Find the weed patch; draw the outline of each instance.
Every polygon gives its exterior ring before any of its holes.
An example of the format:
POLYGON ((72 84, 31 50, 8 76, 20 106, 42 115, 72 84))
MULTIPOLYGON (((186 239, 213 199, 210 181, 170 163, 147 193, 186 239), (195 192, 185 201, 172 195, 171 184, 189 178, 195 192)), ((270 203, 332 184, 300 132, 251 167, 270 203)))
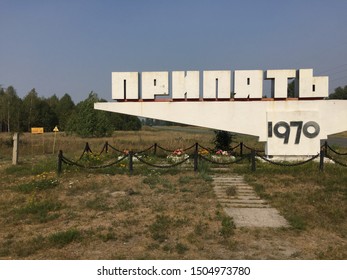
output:
POLYGON ((226 195, 229 196, 235 196, 237 192, 236 191, 236 187, 234 186, 230 186, 226 188, 226 195))
POLYGON ((45 180, 35 181, 34 181, 16 186, 14 189, 19 192, 28 193, 30 193, 37 190, 40 191, 51 189, 57 187, 59 184, 58 180, 52 179, 43 179, 45 180))
POLYGON ((304 218, 298 215, 299 214, 292 213, 288 213, 286 216, 287 219, 290 224, 294 229, 299 230, 305 230, 307 225, 304 218))
POLYGON ((184 244, 183 244, 179 242, 178 242, 175 247, 176 250, 178 254, 183 254, 190 249, 189 248, 189 247, 184 244))
POLYGON ((51 245, 55 247, 61 248, 67 245, 72 242, 79 242, 81 239, 82 235, 80 231, 76 229, 70 229, 66 231, 62 231, 54 233, 48 236, 48 239, 51 245))
POLYGON ((192 180, 193 178, 189 176, 180 176, 178 182, 181 186, 182 185, 189 184, 192 180))
POLYGON ((220 232, 223 237, 226 238, 227 238, 233 235, 234 233, 235 225, 232 218, 227 216, 224 216, 222 219, 221 224, 221 228, 220 232))
POLYGON ((122 198, 122 200, 121 198, 117 204, 117 208, 121 211, 127 211, 132 209, 133 207, 134 209, 134 204, 132 202, 129 198, 122 198))
POLYGON ((37 222, 44 223, 53 220, 59 217, 59 213, 50 213, 60 210, 62 207, 61 203, 52 201, 53 200, 39 200, 35 198, 33 198, 24 206, 19 208, 16 210, 18 217, 18 218, 22 219, 27 217, 31 217, 34 221, 39 221, 37 222))
POLYGON ((160 242, 164 242, 168 237, 169 228, 172 221, 170 217, 165 215, 158 215, 157 214, 156 219, 149 227, 150 232, 153 239, 156 240, 160 242))
POLYGON ((86 207, 94 210, 101 211, 105 211, 109 210, 109 207, 106 199, 102 196, 97 196, 96 198, 86 201, 86 207))

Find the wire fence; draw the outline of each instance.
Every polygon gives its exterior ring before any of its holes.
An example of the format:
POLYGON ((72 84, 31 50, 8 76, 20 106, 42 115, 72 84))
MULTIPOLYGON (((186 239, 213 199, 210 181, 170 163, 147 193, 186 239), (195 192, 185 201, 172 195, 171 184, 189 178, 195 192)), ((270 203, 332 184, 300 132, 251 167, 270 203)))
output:
POLYGON ((240 163, 246 160, 250 163, 250 167, 252 171, 256 171, 257 167, 257 159, 261 160, 274 165, 285 167, 291 167, 303 165, 313 161, 319 158, 319 169, 323 172, 325 163, 324 159, 327 158, 332 162, 347 168, 347 164, 339 159, 343 156, 347 156, 347 153, 342 153, 337 151, 328 145, 327 142, 321 147, 321 151, 305 160, 293 162, 288 162, 271 160, 268 156, 261 154, 265 151, 255 149, 248 146, 241 142, 227 151, 223 151, 223 155, 216 155, 216 150, 196 143, 186 148, 182 149, 173 150, 162 147, 156 143, 143 150, 137 151, 121 150, 114 147, 106 142, 99 153, 94 153, 87 142, 81 155, 76 161, 72 160, 66 157, 60 149, 58 155, 58 175, 62 172, 63 164, 74 166, 85 169, 101 169, 114 166, 124 161, 128 167, 129 173, 132 174, 134 169, 134 161, 155 168, 167 169, 176 167, 190 162, 187 167, 193 166, 194 171, 198 171, 199 163, 204 161, 214 165, 226 166, 240 163), (158 149, 171 154, 167 157, 171 162, 164 162, 159 163, 151 161, 151 156, 157 157, 158 149), (103 154, 110 154, 112 150, 113 155, 109 156, 106 163, 92 165, 88 160, 88 158, 99 157, 103 154), (333 158, 330 153, 336 154, 339 158, 333 158), (244 154, 245 149, 251 152, 244 154), (83 160, 87 156, 87 160, 83 160))

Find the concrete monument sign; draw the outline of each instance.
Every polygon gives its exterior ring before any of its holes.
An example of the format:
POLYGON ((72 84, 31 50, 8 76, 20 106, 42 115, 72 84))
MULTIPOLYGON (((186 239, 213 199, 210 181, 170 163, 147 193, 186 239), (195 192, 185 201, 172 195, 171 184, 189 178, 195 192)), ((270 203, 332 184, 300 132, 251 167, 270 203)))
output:
POLYGON ((99 103, 94 104, 95 109, 169 121, 258 136, 260 142, 266 142, 266 156, 309 156, 316 155, 320 150, 320 139, 327 139, 328 135, 347 130, 347 101, 337 100, 325 100, 328 96, 328 76, 313 76, 313 69, 285 69, 283 70, 239 70, 203 71, 202 76, 199 71, 173 71, 170 77, 169 72, 142 72, 140 76, 139 72, 112 72, 112 98, 117 102, 99 103), (264 78, 271 81, 272 87, 272 98, 263 98, 263 84, 264 78), (295 98, 287 98, 288 79, 295 79, 295 98), (200 85, 204 86, 200 94, 200 85))

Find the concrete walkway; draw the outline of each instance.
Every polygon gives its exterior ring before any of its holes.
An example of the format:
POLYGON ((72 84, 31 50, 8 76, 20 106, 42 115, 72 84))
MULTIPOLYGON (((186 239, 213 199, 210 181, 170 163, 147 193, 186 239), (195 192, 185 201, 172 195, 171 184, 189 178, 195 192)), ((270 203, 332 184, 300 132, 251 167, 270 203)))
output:
POLYGON ((270 227, 272 228, 285 227, 289 226, 288 222, 282 217, 276 209, 271 207, 266 201, 261 199, 255 192, 253 188, 245 182, 242 176, 231 174, 217 174, 211 177, 213 178, 214 190, 218 199, 227 214, 233 218, 236 227, 270 227))

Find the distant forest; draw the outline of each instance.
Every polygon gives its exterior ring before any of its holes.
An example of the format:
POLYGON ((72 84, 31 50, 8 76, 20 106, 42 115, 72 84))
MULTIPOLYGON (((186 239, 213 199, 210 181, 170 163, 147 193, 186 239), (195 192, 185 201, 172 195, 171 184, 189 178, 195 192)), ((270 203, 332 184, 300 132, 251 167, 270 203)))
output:
POLYGON ((114 130, 141 130, 141 122, 137 117, 95 110, 92 105, 96 102, 105 102, 105 100, 100 99, 96 93, 91 92, 85 100, 75 104, 68 93, 59 98, 55 95, 48 98, 39 97, 35 89, 32 89, 23 99, 19 98, 13 86, 5 88, 0 87, 0 132, 30 132, 32 127, 44 127, 46 132, 51 132, 56 125, 60 130, 69 133, 75 133, 84 137, 97 137, 111 135, 114 130))

